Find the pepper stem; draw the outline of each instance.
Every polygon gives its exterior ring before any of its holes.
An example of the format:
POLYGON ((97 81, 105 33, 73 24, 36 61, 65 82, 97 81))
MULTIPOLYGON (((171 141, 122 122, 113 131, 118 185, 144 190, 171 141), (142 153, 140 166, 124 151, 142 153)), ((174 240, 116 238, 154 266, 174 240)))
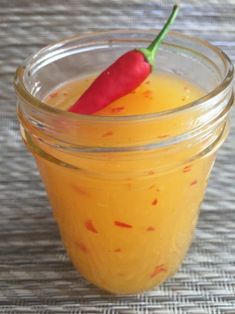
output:
POLYGON ((146 48, 143 48, 137 49, 143 53, 149 64, 150 63, 153 67, 155 58, 156 53, 160 46, 162 42, 165 38, 170 29, 171 24, 172 24, 177 16, 179 10, 179 6, 178 5, 174 5, 170 16, 160 32, 150 45, 146 48))

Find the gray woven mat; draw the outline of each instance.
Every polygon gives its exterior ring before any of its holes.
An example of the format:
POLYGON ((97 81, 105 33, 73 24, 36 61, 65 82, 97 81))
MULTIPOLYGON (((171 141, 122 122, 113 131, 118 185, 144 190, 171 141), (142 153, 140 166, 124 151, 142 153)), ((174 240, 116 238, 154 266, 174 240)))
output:
MULTIPOLYGON (((140 313, 149 313, 230 314, 235 313, 235 147, 234 143, 235 133, 235 115, 232 120, 232 130, 228 139, 220 151, 211 179, 193 244, 181 270, 170 280, 157 289, 139 295, 122 297, 108 295, 92 286, 80 277, 73 269, 65 254, 45 194, 32 158, 26 151, 21 142, 15 115, 15 99, 12 86, 13 74, 17 65, 27 56, 46 44, 63 37, 90 30, 127 27, 136 28, 160 28, 172 2, 168 1, 127 1, 71 0, 67 1, 37 0, 0 0, 0 313, 140 313)), ((186 1, 182 6, 181 14, 174 26, 175 30, 199 36, 209 40, 223 49, 235 60, 235 1, 195 1, 186 1)))

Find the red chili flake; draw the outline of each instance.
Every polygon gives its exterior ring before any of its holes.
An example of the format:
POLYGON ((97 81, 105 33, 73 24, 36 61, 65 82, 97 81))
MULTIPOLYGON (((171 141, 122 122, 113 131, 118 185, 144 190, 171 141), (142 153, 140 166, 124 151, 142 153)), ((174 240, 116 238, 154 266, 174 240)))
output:
POLYGON ((154 270, 150 275, 151 278, 155 277, 156 275, 162 272, 166 272, 167 270, 164 264, 156 266, 154 270))
POLYGON ((127 186, 128 190, 132 190, 132 183, 131 182, 132 182, 132 178, 129 177, 127 178, 126 178, 126 181, 129 181, 129 182, 126 183, 126 186, 127 186), (131 182, 130 181, 131 181, 131 182))
POLYGON ((145 230, 150 231, 155 231, 156 230, 155 227, 150 226, 145 230))
POLYGON ((94 233, 98 233, 98 232, 94 226, 92 220, 87 220, 86 222, 85 220, 85 225, 86 229, 94 233))
POLYGON ((106 137, 114 135, 113 134, 113 132, 111 131, 109 131, 105 133, 102 135, 102 137, 106 137))
POLYGON ((150 172, 149 170, 147 174, 150 175, 154 175, 156 173, 152 170, 150 170, 150 172))
POLYGON ((122 250, 123 249, 118 248, 113 251, 117 253, 122 252, 122 250))
POLYGON ((132 184, 131 183, 127 183, 127 187, 130 192, 132 189, 132 184))
POLYGON ((154 185, 151 185, 149 188, 149 190, 151 190, 155 188, 156 188, 155 191, 158 192, 160 191, 160 189, 154 185))
POLYGON ((78 193, 82 195, 89 195, 89 192, 85 189, 79 186, 76 186, 74 185, 72 186, 74 190, 78 193))
POLYGON ((53 98, 57 96, 58 94, 58 92, 53 92, 55 93, 52 93, 48 96, 51 98, 53 98))
POLYGON ((192 170, 192 166, 190 165, 186 166, 183 168, 183 171, 184 173, 189 172, 192 170))
POLYGON ((190 185, 191 186, 193 186, 197 184, 197 180, 195 180, 191 182, 190 185))
POLYGON ((124 107, 114 107, 116 108, 112 108, 111 111, 113 113, 118 113, 122 111, 123 109, 124 111, 124 107))
POLYGON ((76 242, 76 245, 82 252, 87 253, 88 251, 88 250, 84 243, 82 242, 76 242))
POLYGON ((168 137, 170 135, 164 134, 157 137, 160 139, 163 139, 168 137))
POLYGON ((132 228, 133 226, 129 224, 122 222, 118 221, 114 221, 114 224, 119 227, 128 228, 132 228))
POLYGON ((143 92, 143 96, 146 98, 151 98, 152 94, 152 91, 150 90, 146 90, 143 92))
POLYGON ((158 204, 158 201, 156 197, 152 202, 152 205, 155 206, 158 204))

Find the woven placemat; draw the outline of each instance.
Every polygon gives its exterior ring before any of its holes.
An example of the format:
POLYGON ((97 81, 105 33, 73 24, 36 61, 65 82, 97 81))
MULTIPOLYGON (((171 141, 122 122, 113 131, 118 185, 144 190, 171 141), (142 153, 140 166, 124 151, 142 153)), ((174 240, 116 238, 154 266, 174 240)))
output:
MULTIPOLYGON (((112 314, 149 313, 230 314, 235 313, 235 127, 235 114, 232 119, 232 128, 229 138, 220 150, 210 181, 193 244, 181 270, 161 287, 142 294, 122 297, 109 295, 86 282, 72 267, 61 244, 56 226, 46 196, 33 160, 21 142, 15 112, 15 99, 12 83, 15 68, 29 55, 50 42, 70 35, 92 30, 115 28, 160 28, 169 10, 172 1, 131 1, 71 0, 67 1, 59 0, 0 0, 0 313, 99 313, 112 314)), ((182 6, 181 13, 174 26, 175 30, 199 36, 210 41, 224 50, 235 61, 235 1, 195 1, 186 1, 182 6)))

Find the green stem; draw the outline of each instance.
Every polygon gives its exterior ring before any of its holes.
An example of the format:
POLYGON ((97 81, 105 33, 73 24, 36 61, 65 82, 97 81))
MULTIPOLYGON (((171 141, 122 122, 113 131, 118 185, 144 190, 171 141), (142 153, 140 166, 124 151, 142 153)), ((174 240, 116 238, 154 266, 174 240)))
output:
POLYGON ((179 10, 179 6, 178 5, 174 5, 170 16, 160 32, 150 45, 146 48, 142 48, 138 49, 137 50, 141 51, 144 55, 146 59, 152 66, 154 65, 155 57, 156 53, 160 46, 162 42, 165 38, 170 29, 171 24, 173 23, 177 15, 179 10))

